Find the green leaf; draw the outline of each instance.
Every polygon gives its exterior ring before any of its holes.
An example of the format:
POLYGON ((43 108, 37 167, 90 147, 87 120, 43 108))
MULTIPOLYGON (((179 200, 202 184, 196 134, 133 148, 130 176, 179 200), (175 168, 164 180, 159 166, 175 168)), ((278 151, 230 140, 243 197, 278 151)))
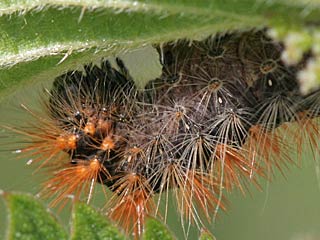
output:
POLYGON ((36 199, 30 195, 26 194, 12 193, 5 193, 4 196, 5 202, 7 203, 9 216, 9 222, 7 236, 9 240, 46 240, 67 239, 65 230, 58 224, 56 220, 46 208, 36 199))
POLYGON ((88 239, 93 240, 100 240, 104 239, 108 240, 115 240, 126 239, 119 231, 115 226, 111 225, 111 223, 107 221, 106 216, 102 216, 101 214, 91 207, 86 204, 82 203, 76 203, 73 210, 72 224, 71 239, 78 240, 84 240, 88 239))
POLYGON ((70 0, 66 1, 62 0, 9 0, 0 2, 0 69, 0 98, 12 93, 17 87, 22 87, 27 83, 51 79, 69 69, 73 69, 82 64, 96 60, 104 56, 109 56, 126 50, 140 47, 146 44, 151 44, 186 37, 193 39, 198 38, 221 31, 266 26, 273 26, 284 29, 302 29, 310 24, 315 25, 319 24, 320 6, 316 1, 298 0, 292 1, 276 0, 272 1, 258 0, 206 0, 196 1, 190 0, 166 1, 154 0, 136 1, 70 0))
POLYGON ((145 231, 143 237, 144 240, 174 240, 175 238, 172 233, 169 232, 168 228, 159 221, 151 217, 147 219, 145 227, 145 231))
MULTIPOLYGON (((64 228, 58 223, 53 215, 43 205, 38 199, 28 194, 18 193, 3 193, 3 195, 8 207, 9 219, 9 223, 7 229, 7 236, 8 240, 57 240, 69 239, 76 240, 84 240, 88 239, 93 240, 123 240, 127 238, 112 223, 108 221, 107 217, 85 203, 75 203, 72 213, 71 226, 71 233, 69 238, 64 228)), ((143 236, 143 239, 148 240, 171 240, 175 239, 166 226, 153 218, 149 218, 146 223, 146 229, 143 236)))
POLYGON ((216 239, 210 232, 206 230, 202 230, 200 235, 199 240, 216 240, 216 239))

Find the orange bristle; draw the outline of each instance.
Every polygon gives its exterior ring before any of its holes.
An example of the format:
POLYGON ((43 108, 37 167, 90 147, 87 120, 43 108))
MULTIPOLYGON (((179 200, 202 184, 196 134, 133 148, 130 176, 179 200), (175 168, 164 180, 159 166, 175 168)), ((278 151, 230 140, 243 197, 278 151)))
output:
POLYGON ((126 233, 132 232, 136 238, 140 238, 143 232, 145 220, 146 216, 154 214, 155 205, 152 199, 152 191, 146 180, 141 176, 135 173, 124 173, 120 176, 115 176, 113 180, 119 179, 112 187, 118 196, 114 196, 108 201, 107 207, 110 208, 108 215, 115 221, 119 223, 126 233))
POLYGON ((96 159, 92 159, 89 161, 80 161, 75 164, 70 163, 62 165, 55 167, 57 169, 51 178, 44 182, 42 191, 40 193, 41 196, 48 198, 54 198, 49 205, 53 207, 62 204, 62 208, 65 204, 68 196, 73 196, 74 200, 80 200, 83 195, 86 199, 87 203, 89 203, 92 197, 94 187, 97 182, 98 181, 102 182, 103 175, 108 176, 110 175, 100 162, 96 159))
POLYGON ((77 135, 64 130, 57 127, 54 121, 48 121, 35 125, 30 129, 21 129, 9 127, 6 128, 16 133, 21 135, 25 142, 23 143, 25 146, 15 152, 20 152, 24 154, 24 155, 20 157, 28 157, 32 163, 39 163, 38 169, 48 164, 48 162, 53 161, 59 163, 62 159, 66 157, 62 151, 73 151, 76 147, 77 135))
POLYGON ((281 171, 284 176, 283 167, 287 167, 288 163, 294 163, 289 155, 289 149, 288 145, 284 143, 282 134, 287 134, 287 131, 281 132, 279 128, 275 131, 267 131, 264 126, 257 125, 250 128, 250 136, 248 142, 246 146, 249 150, 248 158, 253 162, 251 163, 268 170, 268 175, 273 172, 274 166, 281 171))
POLYGON ((220 208, 226 211, 223 201, 219 199, 220 190, 218 182, 212 182, 209 176, 205 176, 201 173, 189 170, 181 179, 180 185, 176 191, 176 195, 178 206, 181 216, 185 218, 187 221, 196 223, 197 226, 200 227, 204 224, 201 219, 201 214, 203 214, 207 219, 210 222, 216 208, 220 208))
POLYGON ((181 215, 182 221, 186 220, 189 222, 194 222, 199 227, 203 225, 201 218, 199 215, 198 210, 209 220, 212 216, 209 214, 213 214, 215 208, 221 208, 225 211, 224 203, 217 198, 220 192, 219 185, 216 181, 213 181, 210 175, 203 172, 202 171, 190 170, 182 166, 182 163, 177 160, 168 162, 161 167, 158 171, 161 175, 161 178, 157 180, 161 182, 159 189, 159 200, 156 213, 157 212, 158 214, 160 202, 163 194, 166 199, 166 207, 164 215, 164 220, 167 220, 169 193, 172 190, 178 205, 178 210, 181 215))
POLYGON ((115 143, 112 137, 110 136, 108 136, 104 138, 101 144, 100 148, 105 151, 111 150, 115 148, 115 143))
POLYGON ((231 191, 235 187, 239 189, 244 195, 245 191, 245 187, 246 189, 249 182, 255 183, 254 184, 259 187, 256 181, 256 175, 260 176, 264 176, 263 168, 254 165, 248 156, 249 154, 245 155, 246 153, 242 150, 233 148, 227 145, 221 145, 216 146, 214 158, 216 160, 211 171, 211 173, 217 181, 222 181, 222 185, 227 191, 231 191))
POLYGON ((94 123, 92 122, 88 122, 84 128, 84 132, 87 134, 93 135, 95 133, 96 129, 96 127, 94 123))
POLYGON ((293 142, 297 146, 297 150, 299 161, 300 163, 302 158, 302 153, 306 147, 305 144, 307 144, 309 148, 306 149, 312 151, 314 160, 316 158, 316 154, 320 154, 319 142, 320 136, 319 122, 319 118, 315 118, 315 119, 308 117, 308 112, 303 112, 299 113, 299 118, 297 119, 297 123, 295 127, 288 127, 288 128, 290 132, 290 136, 292 136, 293 142))

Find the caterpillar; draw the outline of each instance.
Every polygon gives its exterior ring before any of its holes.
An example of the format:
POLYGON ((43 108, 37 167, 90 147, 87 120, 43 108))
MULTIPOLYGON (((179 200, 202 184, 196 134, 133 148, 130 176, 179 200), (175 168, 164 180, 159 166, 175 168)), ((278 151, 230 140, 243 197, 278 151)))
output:
POLYGON ((34 122, 26 127, 6 127, 22 137, 27 144, 16 151, 32 159, 32 165, 37 165, 40 172, 45 170, 49 177, 43 182, 40 195, 52 199, 51 206, 65 205, 69 195, 73 195, 76 200, 85 199, 89 204, 97 184, 103 185, 106 198, 106 214, 121 226, 127 234, 139 238, 143 233, 145 218, 150 215, 167 220, 168 210, 160 211, 161 202, 168 204, 170 195, 174 196, 182 222, 192 223, 200 229, 217 214, 218 209, 226 210, 224 191, 238 189, 244 193, 249 184, 259 186, 259 177, 270 179, 275 167, 280 170, 294 162, 288 153, 293 150, 300 154, 303 150, 301 142, 307 140, 314 151, 318 151, 320 103, 320 92, 319 88, 305 95, 301 93, 297 76, 311 56, 307 55, 296 65, 288 66, 280 59, 284 46, 267 35, 267 29, 242 32, 231 32, 210 36, 203 40, 179 40, 156 45, 163 73, 158 78, 150 80, 143 89, 139 89, 122 60, 116 57, 116 66, 112 66, 107 59, 102 59, 100 66, 91 64, 85 65, 83 70, 70 71, 56 78, 44 104, 45 117, 41 117, 28 107, 23 105, 24 109, 32 115, 34 122), (288 142, 288 136, 294 137, 297 148, 293 149, 288 142), (294 131, 289 126, 294 123, 298 124, 300 131, 294 131))

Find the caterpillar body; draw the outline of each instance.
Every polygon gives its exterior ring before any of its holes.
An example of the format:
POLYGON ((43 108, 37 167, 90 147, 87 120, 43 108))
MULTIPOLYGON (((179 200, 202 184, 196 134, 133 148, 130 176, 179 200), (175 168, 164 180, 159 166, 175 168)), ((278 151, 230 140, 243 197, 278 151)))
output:
POLYGON ((45 104, 46 118, 39 117, 27 107, 23 107, 35 117, 36 123, 27 128, 9 127, 27 140, 27 145, 20 149, 21 153, 33 159, 33 163, 51 173, 39 194, 52 198, 51 205, 65 204, 68 195, 74 195, 76 200, 85 198, 89 203, 97 183, 104 185, 111 191, 107 193, 106 214, 123 228, 125 232, 139 238, 143 232, 146 215, 157 216, 167 220, 167 210, 160 212, 160 202, 168 202, 169 194, 174 196, 182 219, 192 223, 200 228, 216 214, 218 209, 226 209, 223 192, 237 188, 244 192, 250 183, 259 186, 258 177, 269 178, 275 167, 280 169, 294 161, 287 152, 293 151, 302 152, 301 142, 307 139, 314 151, 318 151, 320 103, 320 89, 304 95, 300 92, 297 74, 305 65, 306 59, 294 66, 288 66, 280 59, 284 46, 267 36, 266 30, 252 30, 247 32, 218 34, 199 41, 180 40, 155 46, 162 66, 162 75, 148 82, 144 89, 139 89, 122 60, 117 58, 117 67, 112 67, 108 60, 103 59, 100 66, 88 64, 83 71, 70 71, 56 78, 49 93, 49 100, 45 104), (287 142, 288 135, 293 136, 297 146, 294 150, 287 142), (293 123, 298 124, 301 131, 297 132, 288 126, 293 123), (156 202, 155 194, 160 196, 156 202))

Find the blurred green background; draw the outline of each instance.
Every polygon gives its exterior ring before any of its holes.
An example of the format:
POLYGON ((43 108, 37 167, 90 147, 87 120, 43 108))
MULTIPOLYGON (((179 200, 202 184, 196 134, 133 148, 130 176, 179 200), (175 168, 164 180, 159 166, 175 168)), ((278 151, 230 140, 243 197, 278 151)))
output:
MULTIPOLYGON (((212 232, 218 240, 228 240, 232 239, 243 240, 280 240, 284 239, 293 240, 313 240, 320 239, 320 192, 318 174, 320 157, 317 155, 317 160, 313 160, 311 153, 305 153, 300 166, 290 166, 289 170, 285 170, 286 178, 277 172, 272 182, 262 182, 263 192, 252 187, 249 193, 245 196, 236 191, 228 195, 228 211, 225 213, 221 211, 212 227, 212 232)), ((27 159, 19 159, 11 152, 18 147, 13 144, 16 140, 8 136, 5 130, 1 130, 0 152, 1 156, 0 169, 0 189, 7 191, 19 191, 37 193, 42 178, 36 175, 32 175, 34 169, 26 164, 27 159)), ((13 126, 24 124, 29 115, 19 107, 20 103, 39 109, 39 94, 44 86, 50 88, 51 80, 43 80, 40 85, 29 85, 27 89, 20 90, 0 105, 1 124, 5 124, 13 126)), ((159 74, 160 68, 157 55, 153 49, 149 47, 122 56, 135 79, 140 82, 153 78, 159 74), (150 61, 141 61, 137 59, 150 59, 150 61)), ((182 229, 174 210, 169 210, 170 214, 168 221, 169 228, 174 232, 179 239, 183 239, 182 229)), ((4 203, 0 200, 0 236, 4 236, 5 229, 6 213, 4 203)), ((70 209, 66 208, 59 216, 61 222, 68 223, 70 209)), ((95 198, 95 204, 102 207, 104 199, 99 194, 95 198)), ((188 239, 197 239, 197 229, 192 229, 188 239)), ((291 155, 295 158, 294 151, 291 155)))

